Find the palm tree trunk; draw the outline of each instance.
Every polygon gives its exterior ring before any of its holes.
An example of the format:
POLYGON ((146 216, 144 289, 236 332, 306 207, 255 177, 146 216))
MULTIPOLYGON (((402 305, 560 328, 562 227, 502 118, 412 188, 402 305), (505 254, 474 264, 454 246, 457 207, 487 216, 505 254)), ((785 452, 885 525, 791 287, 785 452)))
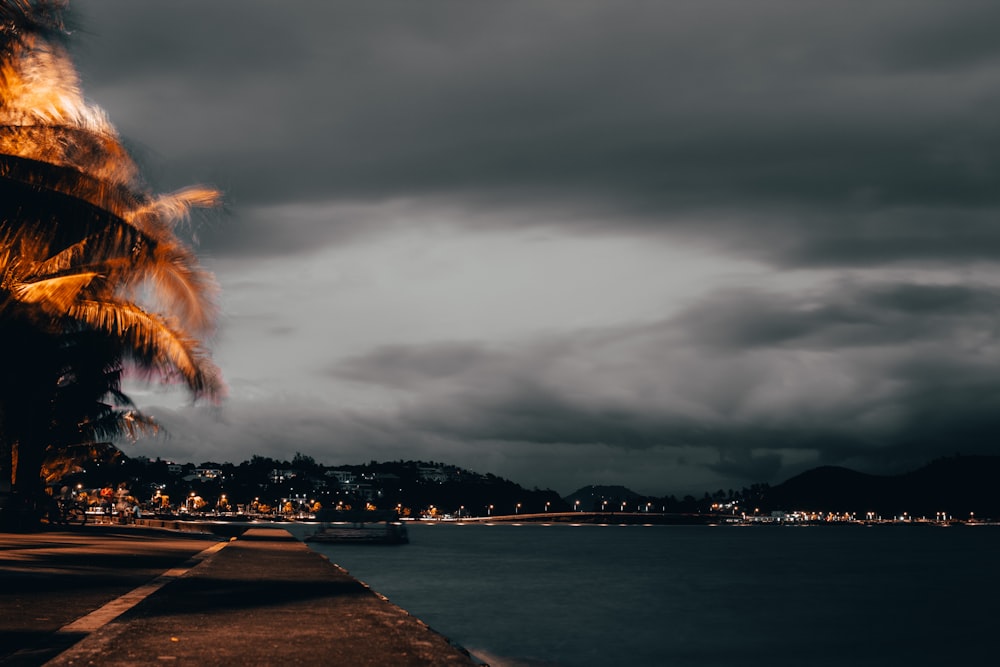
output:
POLYGON ((45 447, 33 442, 23 441, 15 444, 14 471, 12 490, 27 497, 35 498, 42 491, 41 470, 45 447))
MULTIPOLYGON (((12 490, 13 476, 14 476, 12 455, 13 451, 11 445, 4 440, 0 439, 0 498, 6 497, 12 490)), ((0 507, 2 507, 2 500, 0 500, 0 507)))
POLYGON ((4 421, 3 408, 0 404, 0 531, 8 530, 8 524, 13 523, 7 519, 11 511, 13 476, 14 476, 13 453, 12 443, 2 435, 4 431, 3 426, 4 421))
POLYGON ((37 529, 41 515, 40 504, 42 489, 40 474, 42 463, 37 454, 38 447, 24 446, 19 442, 10 443, 4 440, 0 444, 0 494, 0 531, 27 532, 37 529))

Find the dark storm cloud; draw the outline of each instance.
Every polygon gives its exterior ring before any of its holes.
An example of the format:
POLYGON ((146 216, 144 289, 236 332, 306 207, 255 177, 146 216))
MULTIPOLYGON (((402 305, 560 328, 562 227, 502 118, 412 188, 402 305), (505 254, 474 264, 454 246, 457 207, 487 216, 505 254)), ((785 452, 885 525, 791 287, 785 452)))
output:
MULTIPOLYGON (((80 46, 86 72, 100 91, 122 86, 157 98, 177 118, 145 140, 172 143, 181 130, 205 136, 187 140, 169 169, 219 180, 241 206, 303 200, 382 201, 399 197, 464 203, 471 211, 517 209, 503 224, 538 224, 528 204, 563 211, 560 222, 589 232, 607 229, 594 216, 614 221, 615 231, 676 229, 782 263, 871 263, 901 259, 991 257, 1000 246, 988 222, 1000 211, 996 183, 1000 170, 1000 94, 995 85, 1000 48, 985 26, 997 25, 1000 8, 988 3, 881 3, 853 7, 785 2, 670 3, 666 2, 359 3, 179 2, 175 3, 79 2, 79 23, 103 43, 80 46)), ((288 226, 286 236, 313 234, 288 226)), ((111 110, 127 121, 126 105, 111 110)))
MULTIPOLYGON (((542 450, 560 452, 545 465, 562 470, 575 452, 654 461, 653 452, 735 481, 777 480, 797 464, 839 463, 892 472, 939 454, 990 449, 1000 426, 1000 343, 993 316, 1000 302, 994 265, 1000 254, 1000 42, 1000 5, 993 2, 776 3, 772 2, 336 2, 74 0, 80 31, 74 43, 86 91, 134 143, 151 179, 160 190, 204 180, 224 188, 234 215, 198 229, 203 249, 223 257, 232 276, 268 265, 274 277, 235 293, 248 311, 303 297, 275 286, 307 275, 322 290, 326 269, 294 265, 330 245, 346 246, 330 262, 370 261, 382 277, 402 253, 377 253, 378 240, 449 226, 455 254, 484 251, 460 231, 546 226, 545 235, 574 242, 584 235, 670 244, 673 256, 690 249, 724 274, 737 273, 742 289, 658 288, 653 277, 633 290, 657 295, 666 310, 622 308, 618 326, 539 336, 529 327, 466 341, 356 347, 323 378, 371 392, 373 409, 354 413, 320 404, 232 402, 233 422, 208 429, 239 452, 241 437, 264 450, 278 442, 397 454, 405 441, 453 455, 522 445, 526 470, 542 450), (376 241, 362 254, 349 246, 358 237, 376 241)), ((324 295, 268 331, 285 339, 289 361, 312 354, 311 369, 337 354, 306 349, 294 334, 337 314, 324 295)), ((360 281, 348 322, 357 340, 387 320, 365 318, 385 307, 360 281)), ((460 321, 468 315, 429 308, 443 280, 426 289, 400 290, 411 317, 460 321)), ((484 283, 513 284, 510 272, 454 285, 455 303, 475 302, 484 283)), ((588 304, 597 315, 623 288, 617 282, 588 304)), ((532 316, 505 304, 496 306, 496 321, 532 316)), ((419 281, 428 265, 416 260, 398 273, 419 281)), ((421 340, 440 339, 442 326, 421 328, 421 340)), ((615 272, 616 255, 593 270, 615 272)), ((568 280, 551 259, 552 280, 568 280)), ((401 340, 378 331, 372 341, 401 340)))
POLYGON ((398 412, 386 417, 403 429, 474 441, 601 444, 625 450, 670 447, 707 449, 718 454, 706 467, 736 479, 783 472, 782 459, 801 460, 804 454, 814 463, 851 463, 877 469, 916 464, 943 452, 984 450, 993 446, 1000 422, 995 406, 1000 398, 1000 338, 993 317, 1000 302, 1000 291, 989 287, 899 284, 836 286, 807 296, 791 297, 752 291, 719 294, 669 320, 640 327, 624 327, 557 337, 508 348, 467 343, 383 347, 331 369, 340 378, 383 386, 404 394, 398 412))
POLYGON ((1000 307, 1000 292, 993 288, 967 285, 871 284, 841 284, 831 289, 794 297, 763 293, 752 290, 734 290, 701 302, 679 317, 694 342, 736 350, 761 347, 782 347, 810 349, 835 349, 853 347, 896 346, 918 341, 948 340, 959 332, 991 336, 998 332, 993 317, 1000 307))

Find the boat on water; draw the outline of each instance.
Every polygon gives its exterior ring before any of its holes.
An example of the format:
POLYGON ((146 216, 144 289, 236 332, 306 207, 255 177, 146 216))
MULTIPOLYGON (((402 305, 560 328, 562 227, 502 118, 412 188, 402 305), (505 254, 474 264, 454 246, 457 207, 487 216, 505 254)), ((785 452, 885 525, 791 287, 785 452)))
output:
POLYGON ((409 541, 405 525, 400 524, 388 523, 386 524, 367 524, 363 525, 343 524, 330 524, 322 526, 313 534, 304 539, 308 542, 380 544, 405 544, 409 541))
POLYGON ((370 544, 405 544, 409 542, 406 526, 399 519, 395 512, 377 512, 373 511, 353 512, 331 511, 316 516, 322 523, 314 533, 303 539, 308 542, 370 544))

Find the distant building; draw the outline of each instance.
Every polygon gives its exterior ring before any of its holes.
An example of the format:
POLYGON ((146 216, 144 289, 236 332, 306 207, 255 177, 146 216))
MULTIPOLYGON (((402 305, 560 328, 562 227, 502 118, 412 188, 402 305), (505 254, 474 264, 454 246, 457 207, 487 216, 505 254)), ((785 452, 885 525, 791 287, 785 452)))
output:
POLYGON ((426 467, 422 466, 418 468, 418 475, 421 480, 441 483, 449 480, 449 473, 440 467, 426 467))
POLYGON ((183 480, 188 481, 198 481, 205 482, 213 480, 222 480, 223 475, 221 470, 217 469, 196 468, 189 474, 182 477, 183 480))
POLYGON ((342 490, 359 499, 372 500, 381 494, 369 483, 360 483, 352 482, 340 485, 342 490))
POLYGON ((346 470, 342 470, 332 469, 325 472, 326 476, 337 480, 342 485, 355 483, 355 476, 353 472, 346 470))

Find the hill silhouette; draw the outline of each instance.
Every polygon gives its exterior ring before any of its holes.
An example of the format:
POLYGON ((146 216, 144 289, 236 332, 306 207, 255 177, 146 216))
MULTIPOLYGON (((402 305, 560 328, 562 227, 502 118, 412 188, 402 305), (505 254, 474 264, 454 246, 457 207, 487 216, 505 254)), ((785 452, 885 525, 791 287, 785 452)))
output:
POLYGON ((622 503, 634 503, 640 500, 645 500, 645 497, 623 486, 617 485, 590 485, 581 488, 562 499, 568 505, 584 511, 599 511, 608 509, 615 510, 622 503))
POLYGON ((858 513, 875 512, 885 517, 900 515, 905 512, 914 517, 925 516, 934 517, 939 511, 963 520, 973 513, 978 517, 1000 517, 1000 494, 996 493, 994 486, 1000 478, 1000 456, 957 456, 936 460, 915 471, 893 476, 867 474, 841 467, 825 466, 809 470, 767 490, 759 503, 762 510, 815 510, 858 513))

